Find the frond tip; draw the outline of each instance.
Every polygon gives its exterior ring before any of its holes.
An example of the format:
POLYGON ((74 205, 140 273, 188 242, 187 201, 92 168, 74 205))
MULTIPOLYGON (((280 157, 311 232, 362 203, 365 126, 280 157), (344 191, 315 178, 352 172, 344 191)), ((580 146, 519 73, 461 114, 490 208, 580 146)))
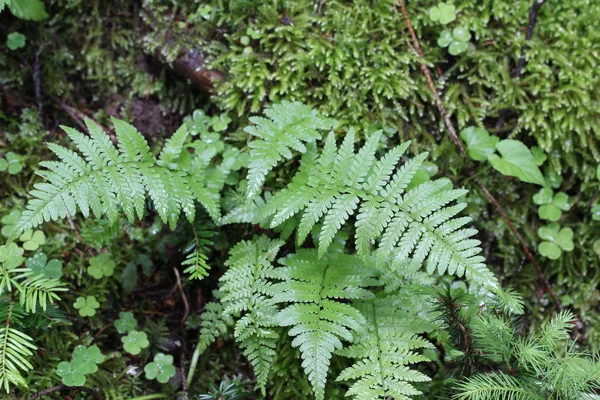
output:
POLYGON ((324 117, 302 103, 284 101, 279 104, 275 104, 265 109, 264 113, 267 118, 259 117, 251 117, 250 121, 255 124, 244 129, 249 134, 258 138, 249 144, 251 148, 248 178, 247 196, 252 197, 260 191, 268 172, 274 168, 283 158, 288 159, 292 157, 291 149, 302 153, 306 152, 306 143, 313 143, 322 137, 318 130, 329 130, 334 126, 335 121, 324 117))
POLYGON ((25 230, 47 221, 65 218, 67 214, 75 215, 78 210, 87 218, 91 213, 97 218, 106 215, 110 221, 117 221, 121 209, 130 221, 143 217, 146 198, 150 197, 163 222, 174 228, 182 211, 191 222, 195 217, 194 198, 192 194, 189 174, 178 166, 177 162, 188 134, 183 126, 167 141, 158 159, 152 155, 145 139, 133 126, 117 119, 113 119, 118 146, 114 146, 108 135, 94 121, 86 120, 89 136, 69 127, 62 127, 72 141, 79 153, 58 145, 50 143, 48 147, 61 161, 44 161, 39 164, 46 169, 35 172, 47 181, 35 184, 30 194, 31 198, 13 232, 13 239, 25 230))
POLYGON ((428 272, 446 273, 463 276, 483 286, 497 288, 498 284, 492 272, 485 266, 478 240, 472 238, 478 231, 464 227, 470 222, 470 218, 457 216, 467 205, 456 201, 467 192, 462 189, 453 189, 451 181, 447 179, 429 181, 412 188, 406 189, 428 155, 424 152, 398 166, 399 161, 408 147, 408 142, 396 147, 378 159, 374 157, 383 131, 372 133, 358 153, 354 153, 354 132, 350 129, 339 149, 331 132, 327 138, 322 151, 318 152, 315 145, 311 146, 302 158, 300 169, 286 188, 274 194, 259 211, 255 222, 270 221, 270 228, 277 227, 297 214, 301 215, 297 236, 299 246, 318 222, 322 221, 318 243, 319 258, 325 254, 336 233, 356 214, 356 243, 358 255, 365 256, 370 253, 372 247, 377 247, 377 253, 381 260, 395 252, 395 257, 400 260, 411 258, 418 263, 424 263, 428 272))

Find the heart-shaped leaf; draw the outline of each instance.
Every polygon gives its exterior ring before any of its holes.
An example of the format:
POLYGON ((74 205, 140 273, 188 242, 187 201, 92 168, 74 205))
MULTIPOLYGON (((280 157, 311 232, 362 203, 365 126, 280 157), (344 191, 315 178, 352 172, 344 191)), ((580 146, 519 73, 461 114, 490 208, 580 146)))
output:
POLYGON ((102 253, 97 256, 90 258, 90 265, 88 268, 88 273, 96 279, 100 279, 104 277, 104 276, 108 277, 113 275, 115 267, 115 262, 109 258, 108 254, 102 253))
POLYGON ((447 30, 443 30, 440 34, 440 35, 437 42, 439 47, 446 47, 450 45, 453 41, 453 37, 451 32, 447 30))
POLYGON ((460 135, 467 147, 469 157, 476 161, 485 161, 489 156, 495 152, 495 147, 500 138, 490 135, 487 130, 479 127, 468 127, 461 131, 460 135))
POLYGON ((568 211, 569 210, 571 206, 569 203, 569 197, 566 193, 562 192, 559 192, 554 196, 552 200, 552 204, 564 211, 568 211))
POLYGON ((127 336, 122 337, 121 340, 123 344, 124 349, 131 354, 136 355, 140 353, 142 349, 149 347, 149 343, 146 332, 140 331, 134 331, 129 332, 127 336))
POLYGON ((25 260, 22 256, 24 252, 24 250, 16 244, 11 242, 10 244, 0 246, 0 263, 3 264, 3 268, 10 271, 19 267, 25 260))
POLYGON ((94 296, 81 297, 81 296, 76 299, 76 301, 73 305, 74 308, 79 310, 79 315, 86 317, 86 316, 90 317, 96 315, 96 309, 100 308, 100 304, 94 296))
POLYGON ((552 203, 553 197, 553 192, 551 188, 546 187, 544 188, 543 188, 539 191, 533 196, 533 202, 538 205, 543 205, 552 203))
POLYGON ((46 244, 46 239, 44 233, 40 230, 35 230, 29 229, 24 232, 18 239, 23 242, 23 247, 25 250, 34 251, 38 249, 42 245, 46 244))
POLYGON ((432 21, 439 21, 440 23, 445 25, 455 20, 456 18, 456 9, 454 5, 442 2, 435 6, 429 9, 429 16, 432 21))
POLYGON ((137 325, 137 321, 134 316, 133 312, 119 312, 119 319, 115 321, 115 326, 118 332, 122 334, 131 332, 135 330, 137 325))
POLYGON ((540 254, 552 260, 557 260, 561 255, 561 250, 558 245, 552 242, 548 242, 544 241, 538 246, 538 250, 540 254))
POLYGON ((48 261, 46 255, 42 252, 37 252, 31 257, 26 260, 26 264, 27 268, 31 269, 34 275, 40 275, 46 278, 51 279, 58 279, 62 277, 62 262, 58 260, 54 259, 48 261))
POLYGON ((522 181, 530 183, 534 183, 544 187, 545 181, 543 175, 534 161, 533 156, 528 148, 521 141, 507 139, 501 141, 496 144, 496 148, 501 155, 501 157, 495 154, 490 155, 488 159, 494 168, 504 175, 516 177, 522 181))
POLYGON ((553 204, 546 204, 539 207, 538 212, 539 217, 542 219, 550 221, 555 222, 559 220, 562 214, 561 210, 553 204))
POLYGON ((540 166, 546 161, 547 157, 543 150, 536 146, 535 146, 531 148, 531 152, 533 156, 535 162, 537 166, 540 166))
POLYGON ((83 365, 72 362, 62 361, 57 366, 56 372, 62 379, 63 384, 67 386, 83 386, 86 382, 86 378, 83 365))
POLYGON ((162 353, 157 353, 152 362, 146 365, 144 369, 147 379, 157 379, 158 382, 163 383, 167 383, 171 377, 175 376, 176 370, 173 364, 173 357, 170 355, 166 355, 162 353))
POLYGON ((98 369, 97 364, 101 363, 105 360, 105 356, 101 352, 99 348, 95 345, 88 347, 80 345, 74 349, 72 356, 72 363, 78 366, 79 370, 86 374, 95 373, 98 369))

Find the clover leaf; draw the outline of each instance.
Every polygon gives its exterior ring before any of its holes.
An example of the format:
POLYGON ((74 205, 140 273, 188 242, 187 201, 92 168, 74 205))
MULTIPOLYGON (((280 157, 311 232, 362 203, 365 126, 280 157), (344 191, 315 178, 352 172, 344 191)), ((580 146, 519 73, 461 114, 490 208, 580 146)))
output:
POLYGON ((600 221, 600 205, 596 205, 591 209, 592 215, 592 219, 596 221, 600 221))
POLYGON ((531 152, 533 156, 535 162, 537 166, 540 166, 546 161, 547 157, 543 151, 543 150, 536 146, 535 146, 531 148, 531 152))
POLYGON ((78 366, 78 370, 83 372, 85 374, 95 373, 98 369, 97 363, 98 364, 102 363, 105 359, 105 356, 101 352, 99 348, 95 345, 87 347, 80 345, 74 349, 72 356, 72 363, 78 366))
POLYGON ((9 49, 14 51, 15 50, 25 47, 26 41, 26 37, 22 34, 18 32, 13 32, 9 34, 8 33, 6 44, 9 49))
POLYGON ((0 172, 6 171, 10 174, 13 175, 17 174, 22 171, 23 167, 21 163, 21 157, 13 152, 9 152, 5 154, 5 158, 0 158, 0 172))
POLYGON ((551 189, 546 187, 541 190, 533 196, 534 203, 539 205, 538 214, 540 218, 554 222, 558 221, 562 215, 562 211, 566 211, 570 209, 569 198, 565 193, 561 192, 554 195, 551 189))
POLYGON ((227 114, 221 114, 218 116, 216 116, 212 118, 211 122, 213 129, 215 132, 219 132, 224 131, 232 120, 227 114))
MULTIPOLYGON (((0 220, 0 222, 3 226, 1 232, 5 237, 9 237, 11 234, 15 226, 21 217, 21 213, 17 210, 12 210, 8 215, 4 215, 0 220)), ((0 159, 0 163, 1 161, 3 159, 0 159)))
POLYGON ((592 247, 593 247, 594 252, 599 256, 600 256, 600 239, 594 242, 592 247))
POLYGON ((34 251, 38 249, 42 245, 46 244, 46 238, 44 234, 41 230, 35 230, 29 229, 22 233, 19 239, 23 243, 23 247, 25 250, 34 251))
POLYGON ((40 275, 46 278, 51 279, 58 279, 62 277, 62 262, 58 260, 54 259, 48 261, 46 255, 42 252, 38 252, 31 257, 26 260, 26 266, 32 271, 34 275, 40 275))
POLYGON ((173 365, 173 357, 170 355, 166 355, 162 353, 159 353, 154 356, 153 362, 151 362, 144 367, 145 374, 147 379, 157 379, 158 382, 163 383, 167 383, 169 379, 175 375, 176 371, 173 365))
POLYGON ((487 158, 495 169, 504 175, 516 177, 522 181, 530 183, 534 183, 544 187, 545 181, 543 175, 536 164, 533 156, 530 150, 520 141, 507 139, 501 141, 496 144, 496 148, 501 156, 492 154, 487 158))
POLYGON ((443 47, 448 47, 450 54, 455 55, 460 54, 464 52, 468 49, 468 43, 471 37, 471 35, 468 29, 461 27, 457 27, 451 32, 447 30, 442 31, 438 39, 438 46, 443 47))
POLYGON ((107 253, 103 253, 90 259, 90 265, 88 268, 88 273, 96 279, 100 279, 104 277, 104 276, 108 277, 113 275, 115 267, 115 262, 110 259, 107 253))
POLYGON ((435 6, 429 9, 429 16, 432 21, 438 21, 442 24, 445 25, 455 20, 456 18, 456 9, 454 5, 442 2, 435 6))
POLYGON ((25 260, 23 256, 24 250, 16 244, 11 242, 10 244, 0 246, 0 262, 6 270, 10 271, 20 266, 25 260))
POLYGON ((136 355, 140 353, 142 349, 147 348, 149 344, 146 333, 142 331, 137 331, 135 330, 128 333, 128 335, 121 338, 123 345, 124 349, 132 355, 136 355))
POLYGON ((133 312, 119 312, 119 318, 115 322, 115 326, 117 330, 120 334, 128 333, 134 331, 137 325, 137 321, 134 316, 133 312))
POLYGON ((538 228, 537 235, 543 240, 538 247, 538 251, 544 256, 554 260, 558 259, 563 251, 571 252, 574 248, 573 240, 573 232, 571 228, 565 228, 561 229, 558 223, 554 222, 546 226, 538 228))
POLYGON ((84 370, 85 366, 77 363, 73 361, 74 362, 61 361, 57 366, 56 372, 62 379, 63 384, 67 386, 83 386, 86 382, 86 378, 84 370))
POLYGON ((100 304, 94 296, 81 297, 81 296, 77 298, 75 303, 73 304, 74 308, 79 310, 79 314, 84 317, 88 316, 90 317, 96 315, 96 309, 100 308, 100 304))
POLYGON ((466 144, 469 157, 476 161, 485 161, 489 156, 495 152, 495 147, 499 140, 498 137, 490 135, 485 129, 477 127, 469 127, 462 130, 460 134, 461 137, 466 144))

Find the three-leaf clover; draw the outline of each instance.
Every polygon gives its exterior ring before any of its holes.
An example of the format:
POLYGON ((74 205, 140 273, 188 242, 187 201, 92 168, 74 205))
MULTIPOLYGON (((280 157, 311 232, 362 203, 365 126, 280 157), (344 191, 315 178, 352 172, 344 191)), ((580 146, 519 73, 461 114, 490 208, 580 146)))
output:
POLYGON ((56 372, 62 379, 63 384, 67 386, 83 386, 86 382, 86 378, 84 370, 85 366, 77 363, 73 361, 74 362, 61 361, 57 366, 56 372))
POLYGON ((432 21, 438 21, 442 24, 445 25, 455 20, 456 18, 456 9, 454 5, 442 2, 435 6, 429 9, 429 16, 432 21))
MULTIPOLYGON (((12 210, 8 215, 4 215, 0 220, 3 226, 1 232, 5 237, 9 237, 11 234, 15 226, 18 222, 21 217, 21 213, 17 210, 12 210)), ((1 161, 3 159, 0 159, 0 163, 1 161)))
POLYGON ((221 114, 218 116, 213 117, 211 121, 213 129, 215 132, 219 132, 224 131, 232 120, 227 114, 221 114))
POLYGON ((10 244, 0 246, 0 264, 3 264, 4 269, 9 271, 14 269, 20 266, 24 262, 24 257, 22 257, 24 250, 13 242, 9 243, 10 244))
POLYGON ((98 364, 102 363, 105 359, 105 356, 101 352, 99 348, 95 345, 88 347, 80 345, 74 349, 72 356, 72 363, 78 366, 78 371, 82 371, 84 374, 88 374, 95 373, 98 369, 97 363, 98 364))
POLYGON ((60 260, 52 259, 48 261, 46 255, 42 252, 38 252, 31 257, 26 260, 26 266, 32 271, 34 275, 40 275, 46 278, 51 279, 58 279, 62 277, 62 263, 60 260))
POLYGON ((522 181, 537 184, 541 186, 545 186, 545 180, 535 161, 534 157, 529 149, 521 141, 508 139, 500 141, 496 144, 496 148, 499 152, 501 156, 494 154, 489 155, 488 159, 495 169, 504 175, 516 177, 522 181))
POLYGON ((119 312, 119 318, 115 322, 115 326, 117 330, 120 334, 128 333, 134 331, 137 325, 137 321, 134 316, 133 312, 119 312))
POLYGON ((540 218, 554 222, 558 221, 562 215, 562 211, 567 211, 570 209, 569 198, 565 193, 561 192, 554 195, 552 189, 545 187, 533 196, 534 203, 540 206, 538 210, 538 214, 540 218))
POLYGON ((34 251, 38 249, 42 245, 46 244, 46 239, 44 233, 40 230, 34 230, 30 229, 23 232, 19 238, 20 241, 23 242, 23 247, 25 250, 34 251))
POLYGON ((166 355, 162 353, 159 353, 154 356, 153 362, 151 362, 144 367, 145 374, 147 379, 157 379, 161 383, 167 383, 169 379, 175 375, 176 371, 173 365, 173 357, 170 355, 166 355))
POLYGON ((461 27, 456 27, 451 33, 448 29, 441 32, 437 42, 439 47, 448 47, 450 54, 455 55, 460 54, 464 52, 468 49, 468 43, 471 38, 471 35, 468 29, 461 27))
POLYGON ((94 296, 81 297, 81 296, 76 299, 76 302, 73 304, 74 308, 79 310, 79 314, 84 317, 88 316, 90 317, 96 315, 96 309, 100 308, 100 304, 94 296))
POLYGON ((538 246, 539 253, 553 260, 559 259, 563 250, 569 252, 574 249, 573 238, 573 231, 569 228, 560 229, 559 223, 554 222, 546 226, 539 228, 537 232, 539 237, 544 240, 538 246))
POLYGON ((131 354, 136 355, 140 353, 142 349, 149 347, 149 343, 146 332, 141 331, 137 331, 135 330, 128 333, 128 335, 121 338, 122 343, 125 350, 131 354))
POLYGON ((115 267, 115 262, 110 259, 107 253, 103 253, 90 259, 90 265, 88 268, 88 273, 96 279, 100 279, 105 276, 108 277, 113 275, 115 267))
POLYGON ((466 144, 469 157, 476 161, 485 161, 489 156, 495 152, 495 147, 499 140, 498 137, 490 135, 487 130, 477 127, 469 127, 462 130, 460 134, 461 137, 466 144))
POLYGON ((18 32, 13 32, 9 34, 8 33, 6 44, 9 49, 14 51, 15 50, 25 47, 26 41, 26 37, 22 34, 18 32))
POLYGON ((9 152, 5 154, 5 158, 0 157, 0 172, 6 171, 12 175, 18 174, 23 168, 21 161, 21 157, 13 152, 9 152))

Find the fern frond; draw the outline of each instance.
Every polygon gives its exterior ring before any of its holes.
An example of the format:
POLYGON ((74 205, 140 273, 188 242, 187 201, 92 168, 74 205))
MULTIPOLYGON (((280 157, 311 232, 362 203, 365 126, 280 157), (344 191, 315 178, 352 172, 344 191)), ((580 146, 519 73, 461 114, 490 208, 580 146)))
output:
POLYGON ((334 351, 341 349, 343 340, 352 341, 355 333, 361 329, 365 322, 363 315, 355 307, 340 300, 346 300, 371 298, 373 295, 363 287, 373 284, 370 270, 356 257, 340 253, 331 253, 319 258, 315 250, 303 249, 279 261, 285 266, 285 282, 274 285, 276 294, 274 298, 276 302, 293 303, 277 314, 277 320, 280 326, 291 326, 288 334, 294 338, 291 345, 299 347, 303 361, 302 365, 314 391, 317 400, 322 400, 331 357, 334 351))
POLYGON ((524 384, 523 379, 519 380, 509 375, 502 373, 497 373, 493 374, 478 374, 461 383, 457 387, 458 392, 453 398, 457 400, 545 400, 546 398, 538 388, 532 385, 524 384))
POLYGON ((229 268, 220 280, 223 297, 224 313, 233 313, 243 315, 236 321, 234 336, 252 365, 257 381, 257 385, 264 393, 270 369, 274 359, 278 336, 274 329, 277 325, 275 317, 278 310, 273 298, 275 294, 272 279, 281 279, 281 275, 272 263, 284 242, 279 240, 271 240, 265 236, 261 236, 250 241, 242 241, 231 249, 229 258, 226 263, 229 268))
POLYGON ((208 263, 208 257, 209 247, 213 245, 213 243, 211 239, 214 233, 211 229, 196 229, 196 227, 192 227, 193 236, 193 240, 184 248, 183 253, 186 254, 186 258, 181 264, 187 268, 183 271, 188 274, 190 279, 202 279, 208 276, 208 271, 211 267, 208 263))
POLYGON ((61 292, 68 291, 64 284, 58 279, 49 279, 39 275, 34 275, 29 272, 23 275, 27 278, 20 282, 19 295, 19 301, 25 308, 26 312, 30 312, 35 313, 38 306, 44 310, 55 301, 61 300, 57 292, 61 292))
POLYGON ((152 155, 144 138, 135 128, 125 122, 113 119, 116 136, 119 142, 117 149, 99 126, 90 120, 86 120, 89 136, 69 127, 62 127, 81 154, 51 143, 48 148, 61 160, 39 163, 44 169, 36 172, 47 181, 35 184, 31 193, 32 198, 28 203, 12 234, 12 239, 25 230, 47 221, 66 217, 67 213, 74 215, 79 209, 86 218, 92 212, 97 218, 106 215, 111 222, 118 220, 120 208, 131 222, 143 216, 146 196, 151 198, 161 219, 173 229, 182 211, 190 222, 195 218, 193 203, 198 194, 191 191, 190 177, 187 171, 181 170, 175 162, 182 152, 187 133, 182 127, 167 142, 158 160, 152 155))
POLYGON ((8 394, 10 385, 27 386, 25 379, 21 376, 21 371, 25 372, 32 369, 33 367, 27 358, 33 355, 32 350, 38 349, 33 343, 33 339, 27 335, 20 331, 11 327, 12 307, 12 303, 9 303, 6 318, 2 321, 0 331, 0 387, 3 387, 8 394))
POLYGON ((388 296, 367 301, 355 302, 355 306, 360 310, 367 320, 365 328, 358 336, 351 346, 337 353, 357 360, 354 365, 342 371, 336 380, 340 381, 355 380, 345 395, 362 400, 369 400, 393 398, 397 400, 410 399, 409 396, 422 394, 409 383, 412 382, 422 382, 431 380, 427 376, 418 371, 410 369, 408 365, 416 363, 430 361, 413 350, 434 347, 431 343, 415 334, 429 331, 429 323, 419 324, 419 318, 402 309, 402 300, 393 296, 388 296))
POLYGON ((323 150, 319 153, 314 146, 308 146, 307 151, 302 158, 300 169, 286 188, 274 194, 259 212, 254 222, 269 221, 272 229, 298 213, 301 219, 296 235, 300 245, 314 226, 321 220, 318 254, 320 258, 324 255, 335 234, 356 213, 356 245, 359 256, 366 256, 372 247, 377 247, 377 255, 383 260, 398 248, 395 257, 399 259, 412 258, 416 263, 425 263, 428 273, 438 272, 465 276, 476 283, 497 289, 498 285, 492 272, 485 266, 478 240, 472 238, 478 231, 464 227, 471 219, 457 216, 465 207, 465 203, 454 203, 467 191, 453 188, 449 179, 429 181, 407 191, 406 188, 425 159, 427 154, 421 154, 396 169, 396 164, 409 145, 398 146, 377 161, 374 155, 383 131, 373 133, 358 154, 354 153, 354 134, 350 130, 338 150, 332 132, 326 139, 323 150))
POLYGON ((296 102, 283 101, 279 104, 275 104, 265 109, 264 113, 267 118, 259 117, 251 117, 250 121, 255 125, 244 128, 245 132, 258 138, 250 143, 251 148, 248 178, 247 197, 252 197, 259 192, 264 182, 267 173, 275 167, 280 160, 292 158, 292 149, 303 154, 306 150, 305 143, 312 143, 321 138, 319 130, 330 130, 336 124, 333 120, 323 117, 306 105, 296 102))
MULTIPOLYGON (((200 333, 198 341, 196 345, 195 354, 201 354, 218 338, 226 334, 230 326, 234 324, 230 314, 224 312, 224 308, 221 302, 217 300, 209 302, 205 305, 204 310, 200 316, 200 333)), ((219 298, 221 294, 217 293, 216 297, 219 298)))

